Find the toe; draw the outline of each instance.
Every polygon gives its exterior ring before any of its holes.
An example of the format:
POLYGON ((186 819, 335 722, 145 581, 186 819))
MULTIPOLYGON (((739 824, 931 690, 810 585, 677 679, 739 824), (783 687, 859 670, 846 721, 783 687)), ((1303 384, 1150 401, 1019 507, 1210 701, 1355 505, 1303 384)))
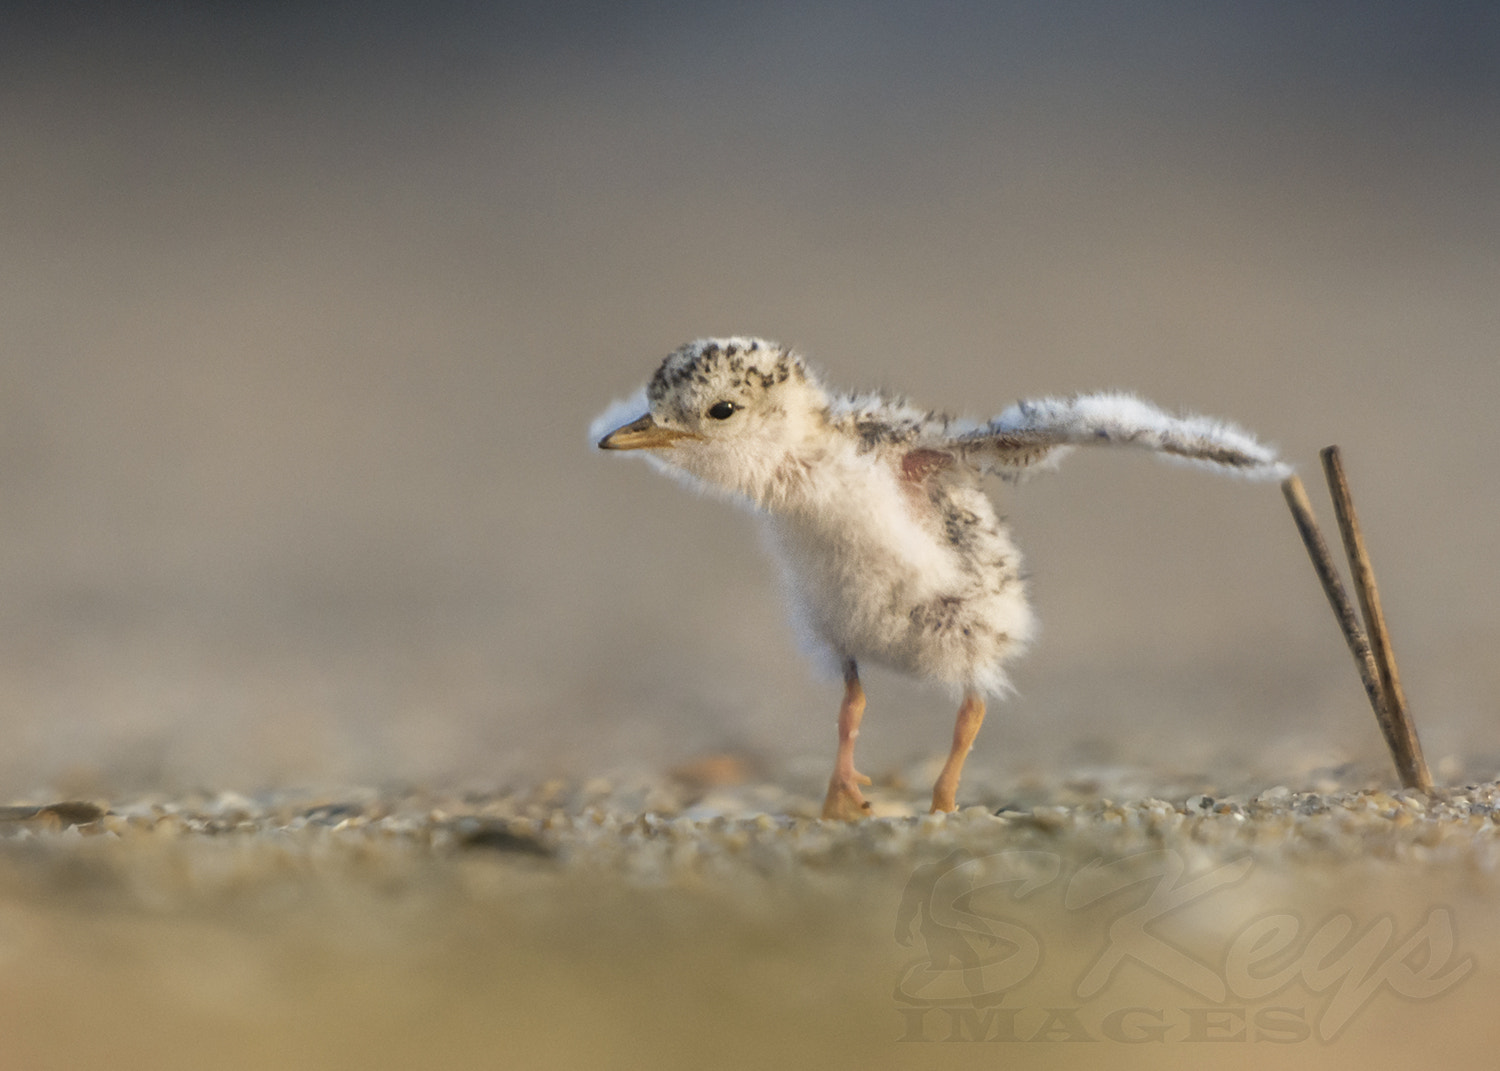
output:
POLYGON ((830 783, 822 813, 823 819, 832 820, 853 821, 872 815, 872 807, 862 796, 855 784, 834 779, 830 783))

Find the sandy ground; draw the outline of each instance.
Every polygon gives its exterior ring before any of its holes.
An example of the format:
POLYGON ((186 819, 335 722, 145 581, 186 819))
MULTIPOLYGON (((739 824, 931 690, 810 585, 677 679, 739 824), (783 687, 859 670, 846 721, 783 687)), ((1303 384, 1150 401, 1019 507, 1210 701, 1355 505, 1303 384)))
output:
MULTIPOLYGON (((1429 760, 1446 786, 1493 783, 1500 624, 1493 554, 1500 456, 1490 411, 1500 392, 1500 29, 1487 9, 1382 2, 1349 17, 1289 4, 1228 13, 1179 4, 1148 15, 1037 3, 994 7, 646 5, 389 5, 280 11, 7 7, 0 22, 0 732, 0 803, 99 802, 115 817, 61 830, 58 816, 9 819, 0 925, 10 1067, 167 1065, 163 1037, 191 1055, 235 1037, 247 1066, 408 1064, 447 1050, 450 1064, 627 1065, 623 1038, 692 1056, 730 1047, 748 1064, 793 1052, 917 1065, 1082 1060, 1071 1045, 903 1050, 893 995, 908 950, 890 937, 907 880, 946 840, 872 863, 864 847, 827 866, 795 844, 853 835, 774 827, 797 862, 657 889, 560 845, 553 855, 454 847, 452 825, 420 810, 569 785, 554 807, 582 823, 594 782, 655 784, 680 765, 727 752, 749 772, 719 814, 804 819, 830 763, 838 686, 813 675, 785 627, 772 573, 744 516, 588 447, 588 421, 686 338, 752 332, 797 345, 838 385, 894 388, 932 405, 982 417, 1025 395, 1123 387, 1168 405, 1236 418, 1300 464, 1326 522, 1315 452, 1341 443, 1429 760), (152 802, 197 815, 244 799, 260 833, 140 830, 152 802), (440 837, 377 834, 320 820, 271 836, 321 803, 403 814, 440 837)), ((1005 496, 1044 630, 979 739, 966 804, 1081 808, 1092 829, 1102 800, 1135 801, 1392 790, 1380 740, 1278 493, 1129 457, 1090 455, 1005 496)), ((1282 914, 1411 928, 1444 905, 1474 972, 1433 1000, 1375 997, 1332 1043, 1257 1043, 1320 1067, 1403 1043, 1460 1056, 1489 1038, 1496 942, 1470 899, 1489 847, 1454 848, 1470 817, 1443 818, 1441 865, 1416 849, 1356 862, 1261 861, 1224 916, 1237 927, 1282 914)), ((860 765, 885 783, 891 821, 916 800, 952 719, 944 697, 872 669, 860 765)), ((1174 1010, 1177 1042, 1111 1049, 1110 1060, 1192 1061, 1189 989, 1174 983, 1142 1005, 1174 1010)), ((654 808, 694 824, 713 820, 638 793, 605 808, 622 830, 654 808)), ((964 817, 985 855, 1005 852, 1018 822, 964 817)), ((1233 1065, 1258 1051, 1250 1042, 1213 1049, 1233 1065)), ((1094 914, 1078 955, 1103 948, 1094 914)))
MULTIPOLYGON (((1075 802, 1084 787, 1010 786, 1055 802, 973 806, 954 816, 880 817, 849 825, 812 820, 818 801, 764 782, 706 784, 687 776, 549 783, 488 795, 353 792, 323 798, 288 793, 59 806, 0 817, 0 1010, 6 1068, 461 1067, 1070 1066, 1103 1058, 1112 1066, 1371 1066, 1397 1047, 1436 1061, 1480 1060, 1492 1045, 1487 1011, 1500 992, 1489 951, 1499 936, 1492 906, 1500 881, 1500 785, 1476 785, 1435 794, 1269 790, 1257 795, 1075 802)), ((880 809, 898 814, 920 804, 911 792, 886 784, 875 791, 880 809)))

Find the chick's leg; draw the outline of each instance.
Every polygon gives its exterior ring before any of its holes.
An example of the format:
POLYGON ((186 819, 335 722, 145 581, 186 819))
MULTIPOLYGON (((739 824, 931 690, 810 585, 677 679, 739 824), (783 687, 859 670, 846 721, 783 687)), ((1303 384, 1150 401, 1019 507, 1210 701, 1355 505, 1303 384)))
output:
POLYGON ((934 787, 932 807, 932 813, 957 811, 955 798, 964 763, 968 753, 972 747, 985 715, 985 705, 981 696, 973 691, 965 695, 957 715, 951 751, 934 787))
POLYGON ((851 659, 844 663, 845 692, 838 719, 839 742, 835 769, 831 778, 822 814, 823 819, 852 820, 868 816, 871 812, 871 806, 862 796, 858 786, 870 784, 870 778, 857 772, 854 766, 854 748, 866 702, 864 692, 859 680, 856 663, 851 659))

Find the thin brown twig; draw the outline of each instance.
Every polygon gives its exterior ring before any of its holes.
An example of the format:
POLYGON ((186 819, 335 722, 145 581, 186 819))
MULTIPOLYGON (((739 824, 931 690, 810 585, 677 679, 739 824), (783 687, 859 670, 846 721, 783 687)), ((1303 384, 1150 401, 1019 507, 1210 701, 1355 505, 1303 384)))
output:
POLYGON ((1320 452, 1372 653, 1375 660, 1392 727, 1388 738, 1403 785, 1425 792, 1431 792, 1432 781, 1400 680, 1374 576, 1337 446, 1330 446, 1320 452))
POLYGON ((1363 685, 1383 735, 1405 784, 1405 771, 1402 767, 1398 734, 1389 713, 1381 684, 1379 670, 1368 640, 1313 513, 1303 483, 1294 473, 1282 482, 1282 489, 1310 558, 1353 657, 1363 685))

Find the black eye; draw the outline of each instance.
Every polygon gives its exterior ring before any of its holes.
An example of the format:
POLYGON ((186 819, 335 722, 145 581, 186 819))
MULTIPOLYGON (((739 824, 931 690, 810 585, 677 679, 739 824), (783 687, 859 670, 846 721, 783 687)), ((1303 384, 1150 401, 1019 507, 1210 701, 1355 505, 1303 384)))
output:
POLYGON ((728 401, 719 401, 707 410, 707 414, 714 419, 719 420, 727 420, 737 411, 739 407, 733 403, 728 401))

